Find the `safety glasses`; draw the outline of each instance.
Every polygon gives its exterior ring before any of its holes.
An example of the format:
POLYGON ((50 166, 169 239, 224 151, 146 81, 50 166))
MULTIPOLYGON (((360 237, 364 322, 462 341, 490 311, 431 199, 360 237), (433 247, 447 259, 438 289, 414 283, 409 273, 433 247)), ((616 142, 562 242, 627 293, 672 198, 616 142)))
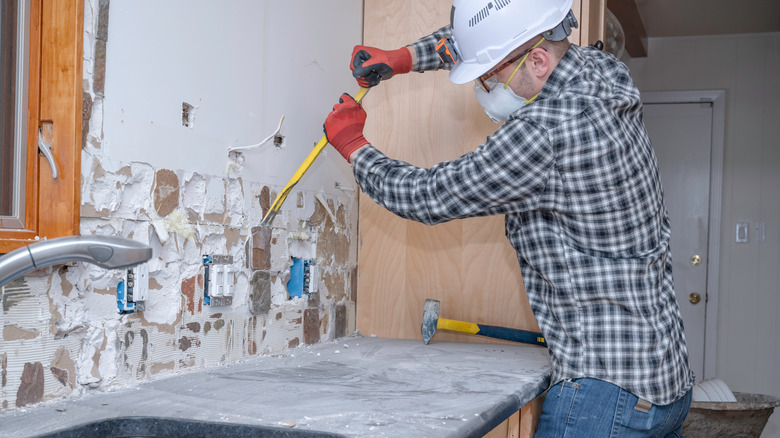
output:
POLYGON ((539 46, 544 40, 542 37, 534 46, 522 52, 516 56, 504 62, 477 78, 477 82, 489 93, 498 83, 497 74, 501 71, 519 60, 521 61, 517 67, 506 81, 507 85, 517 72, 531 51, 539 46))

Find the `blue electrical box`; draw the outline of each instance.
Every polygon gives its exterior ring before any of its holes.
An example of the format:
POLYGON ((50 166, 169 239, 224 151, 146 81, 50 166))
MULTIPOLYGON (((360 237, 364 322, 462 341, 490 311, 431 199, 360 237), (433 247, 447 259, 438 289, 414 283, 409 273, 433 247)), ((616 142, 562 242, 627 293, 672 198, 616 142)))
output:
POLYGON ((290 278, 287 283, 286 287, 290 298, 302 297, 304 293, 308 294, 316 291, 316 284, 317 280, 316 276, 317 272, 312 261, 293 257, 290 269, 290 278))

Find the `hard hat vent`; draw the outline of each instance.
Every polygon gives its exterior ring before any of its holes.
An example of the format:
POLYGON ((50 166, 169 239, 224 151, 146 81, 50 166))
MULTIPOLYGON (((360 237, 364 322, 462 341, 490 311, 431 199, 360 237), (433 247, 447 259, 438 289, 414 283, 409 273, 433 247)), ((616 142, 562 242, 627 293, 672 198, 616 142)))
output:
MULTIPOLYGON (((490 15, 490 11, 495 7, 496 10, 499 10, 509 5, 512 0, 496 0, 490 2, 469 20, 469 27, 474 27, 490 15)), ((452 13, 454 14, 454 7, 452 13)))
POLYGON ((490 15, 490 11, 493 7, 493 3, 489 2, 486 6, 479 11, 477 13, 469 22, 469 27, 473 27, 479 23, 490 15))
POLYGON ((496 8, 499 10, 506 6, 508 6, 511 2, 513 0, 496 0, 496 8))

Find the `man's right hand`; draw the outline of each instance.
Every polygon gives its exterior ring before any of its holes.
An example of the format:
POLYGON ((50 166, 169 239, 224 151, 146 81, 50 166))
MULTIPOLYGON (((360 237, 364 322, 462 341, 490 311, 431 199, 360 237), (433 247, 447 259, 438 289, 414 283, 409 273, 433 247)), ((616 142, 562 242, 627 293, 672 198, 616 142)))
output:
POLYGON ((410 50, 405 47, 395 50, 387 51, 372 47, 359 45, 354 48, 350 65, 351 70, 359 85, 366 88, 375 86, 382 80, 390 79, 393 75, 411 72, 412 66, 412 56, 410 50))

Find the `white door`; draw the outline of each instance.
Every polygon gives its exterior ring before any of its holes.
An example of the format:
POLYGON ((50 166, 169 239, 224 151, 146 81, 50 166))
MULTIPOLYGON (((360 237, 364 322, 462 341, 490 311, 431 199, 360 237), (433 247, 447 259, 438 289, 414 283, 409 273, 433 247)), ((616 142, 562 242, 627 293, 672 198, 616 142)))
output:
POLYGON ((671 222, 672 231, 671 244, 674 284, 684 323, 691 366, 698 380, 704 378, 705 349, 707 332, 706 325, 707 310, 708 246, 709 227, 713 108, 712 102, 700 103, 672 103, 644 104, 644 121, 657 157, 665 199, 671 222))

